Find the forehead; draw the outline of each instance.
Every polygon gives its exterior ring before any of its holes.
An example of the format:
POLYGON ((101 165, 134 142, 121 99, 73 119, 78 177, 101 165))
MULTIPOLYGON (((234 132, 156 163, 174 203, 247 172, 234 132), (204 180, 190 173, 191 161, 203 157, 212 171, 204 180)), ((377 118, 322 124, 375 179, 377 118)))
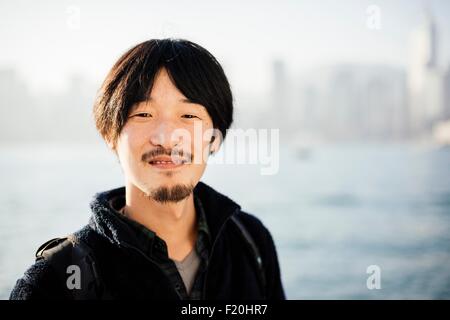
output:
POLYGON ((141 108, 145 108, 147 106, 163 106, 171 105, 185 107, 192 107, 197 109, 201 111, 207 112, 205 107, 203 105, 196 103, 188 98, 175 86, 167 72, 163 67, 158 73, 155 77, 152 87, 147 97, 146 97, 141 101, 137 102, 131 109, 141 108))
POLYGON ((177 97, 185 97, 181 91, 176 87, 165 68, 161 68, 155 76, 152 87, 148 95, 154 99, 162 96, 163 97, 167 95, 171 95, 177 97))
POLYGON ((187 98, 176 86, 173 82, 169 74, 165 68, 161 68, 155 76, 151 90, 149 90, 147 96, 133 105, 130 111, 150 107, 162 107, 166 108, 172 106, 178 108, 189 108, 190 110, 205 114, 209 116, 209 114, 206 107, 187 98))
POLYGON ((170 102, 175 101, 182 103, 187 103, 191 101, 175 86, 165 68, 161 68, 156 74, 150 89, 148 89, 146 94, 142 95, 138 100, 133 106, 134 109, 137 106, 143 106, 157 103, 160 101, 164 103, 170 100, 170 102))

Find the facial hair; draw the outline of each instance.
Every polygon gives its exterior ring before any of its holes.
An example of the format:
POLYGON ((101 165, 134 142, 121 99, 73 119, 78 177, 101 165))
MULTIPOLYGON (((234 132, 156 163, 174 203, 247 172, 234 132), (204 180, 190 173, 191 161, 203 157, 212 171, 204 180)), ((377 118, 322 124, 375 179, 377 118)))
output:
POLYGON ((148 197, 158 202, 165 203, 177 203, 190 196, 193 191, 194 187, 193 185, 185 184, 178 184, 171 187, 162 186, 157 188, 150 193, 146 195, 148 197))

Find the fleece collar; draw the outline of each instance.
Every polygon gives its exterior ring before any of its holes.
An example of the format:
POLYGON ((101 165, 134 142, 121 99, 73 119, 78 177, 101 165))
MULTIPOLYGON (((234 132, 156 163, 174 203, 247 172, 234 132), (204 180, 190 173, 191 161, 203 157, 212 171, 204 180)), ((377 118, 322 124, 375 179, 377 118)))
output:
MULTIPOLYGON (((106 238, 112 243, 120 246, 124 244, 135 245, 139 242, 135 233, 126 222, 118 216, 120 214, 111 205, 111 200, 116 198, 125 196, 125 186, 101 192, 95 194, 90 204, 92 215, 89 224, 92 229, 102 236, 106 238)), ((211 233, 213 242, 218 235, 221 228, 228 218, 240 210, 240 206, 228 197, 218 192, 211 187, 200 181, 193 190, 194 194, 199 197, 204 209, 207 223, 211 233)))

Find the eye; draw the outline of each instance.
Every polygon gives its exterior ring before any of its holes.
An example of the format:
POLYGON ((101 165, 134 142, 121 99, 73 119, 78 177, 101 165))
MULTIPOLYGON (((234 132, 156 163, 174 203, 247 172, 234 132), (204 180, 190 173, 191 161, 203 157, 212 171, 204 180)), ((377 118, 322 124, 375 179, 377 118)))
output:
POLYGON ((200 119, 200 118, 194 115, 188 114, 186 114, 181 117, 191 119, 193 118, 197 118, 200 119))
POLYGON ((153 116, 149 113, 138 113, 133 116, 135 116, 139 117, 146 118, 152 117, 153 116))

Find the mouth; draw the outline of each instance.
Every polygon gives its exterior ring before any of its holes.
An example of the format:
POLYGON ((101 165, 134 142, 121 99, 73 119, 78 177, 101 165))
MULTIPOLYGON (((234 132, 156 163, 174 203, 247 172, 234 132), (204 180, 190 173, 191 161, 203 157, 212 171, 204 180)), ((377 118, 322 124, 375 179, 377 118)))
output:
POLYGON ((172 160, 170 157, 166 158, 167 157, 162 157, 160 158, 156 158, 149 161, 148 160, 148 164, 155 168, 160 169, 173 169, 178 168, 182 166, 188 162, 184 159, 178 158, 172 160))

